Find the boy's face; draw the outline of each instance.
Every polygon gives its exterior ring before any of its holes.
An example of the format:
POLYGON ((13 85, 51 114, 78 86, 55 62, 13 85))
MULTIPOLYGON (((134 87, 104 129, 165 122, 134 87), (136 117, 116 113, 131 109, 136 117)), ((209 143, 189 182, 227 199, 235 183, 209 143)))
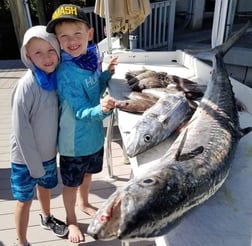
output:
POLYGON ((62 22, 57 24, 55 28, 55 32, 58 39, 60 43, 62 49, 69 54, 74 57, 77 57, 82 54, 86 54, 87 51, 88 41, 92 40, 93 36, 93 28, 89 28, 86 24, 78 21, 75 22, 71 21, 70 22, 66 21, 67 22, 62 22))
POLYGON ((26 54, 27 58, 31 60, 31 62, 44 72, 48 74, 54 71, 56 68, 58 64, 59 59, 57 54, 55 50, 50 44, 50 43, 42 39, 38 38, 32 38, 28 43, 26 46, 27 53, 26 54))

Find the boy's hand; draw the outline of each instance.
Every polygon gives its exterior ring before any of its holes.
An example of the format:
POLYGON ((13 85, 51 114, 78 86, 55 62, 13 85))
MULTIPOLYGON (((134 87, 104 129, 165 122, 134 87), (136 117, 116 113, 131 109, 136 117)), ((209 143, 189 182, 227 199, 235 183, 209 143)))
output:
POLYGON ((106 113, 115 108, 115 104, 116 100, 110 96, 109 95, 105 96, 102 100, 101 98, 101 108, 102 112, 106 113))
POLYGON ((108 69, 108 70, 111 74, 112 76, 115 72, 115 65, 119 64, 117 62, 118 57, 113 57, 115 58, 112 58, 109 64, 108 69))

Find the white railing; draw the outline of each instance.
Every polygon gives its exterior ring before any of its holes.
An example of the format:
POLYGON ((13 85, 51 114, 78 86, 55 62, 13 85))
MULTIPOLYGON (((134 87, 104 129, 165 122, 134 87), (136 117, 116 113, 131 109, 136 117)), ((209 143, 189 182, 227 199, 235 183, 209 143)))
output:
MULTIPOLYGON (((157 49, 163 47, 167 47, 167 50, 172 50, 173 42, 174 23, 175 13, 175 8, 176 0, 168 0, 156 2, 151 4, 152 13, 146 18, 145 22, 136 29, 133 34, 135 38, 135 48, 147 50, 157 49)), ((94 7, 87 7, 84 11, 88 14, 91 24, 95 30, 94 37, 94 41, 97 43, 101 41, 105 37, 103 32, 105 23, 105 19, 99 17, 98 15, 94 14, 94 7)))

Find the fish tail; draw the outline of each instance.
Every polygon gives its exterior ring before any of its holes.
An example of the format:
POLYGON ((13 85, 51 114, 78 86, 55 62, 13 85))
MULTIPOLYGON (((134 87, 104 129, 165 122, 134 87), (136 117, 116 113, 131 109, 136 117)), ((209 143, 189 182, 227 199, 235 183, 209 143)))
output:
POLYGON ((211 49, 196 49, 198 50, 186 49, 184 50, 185 52, 190 54, 200 59, 205 60, 212 61, 214 56, 218 55, 219 56, 224 57, 225 55, 231 48, 242 36, 246 31, 246 30, 250 24, 250 21, 248 21, 240 30, 236 32, 227 40, 222 44, 215 47, 211 49))
POLYGON ((246 135, 252 131, 252 127, 247 127, 239 130, 241 131, 239 132, 240 134, 240 138, 241 138, 246 135))
POLYGON ((213 48, 212 52, 214 55, 219 54, 223 57, 231 48, 243 35, 246 31, 246 30, 250 24, 250 21, 248 21, 240 30, 235 33, 226 41, 222 44, 217 46, 214 48, 213 48))

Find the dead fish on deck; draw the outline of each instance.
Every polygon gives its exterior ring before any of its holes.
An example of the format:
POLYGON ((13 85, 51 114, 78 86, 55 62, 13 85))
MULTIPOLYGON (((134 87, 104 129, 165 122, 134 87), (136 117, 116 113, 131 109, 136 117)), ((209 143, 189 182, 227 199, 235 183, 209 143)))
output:
POLYGON ((165 88, 170 85, 175 85, 176 89, 179 91, 183 91, 188 99, 196 99, 203 96, 206 86, 197 83, 188 79, 179 77, 175 75, 171 75, 165 72, 160 72, 149 70, 143 69, 145 70, 135 71, 131 71, 127 72, 125 76, 128 83, 132 91, 141 91, 145 89, 156 88, 165 88), (133 75, 138 74, 135 76, 133 75))
POLYGON ((212 78, 208 83, 207 89, 202 99, 200 104, 189 123, 181 133, 157 165, 152 166, 132 179, 123 187, 111 195, 97 212, 94 218, 91 222, 88 228, 88 234, 92 236, 96 239, 105 240, 111 240, 117 238, 124 240, 138 238, 147 238, 160 236, 168 232, 171 228, 185 212, 207 200, 210 197, 222 186, 228 175, 230 167, 230 162, 234 153, 238 142, 241 137, 251 131, 251 127, 241 130, 239 126, 239 118, 233 91, 230 81, 223 62, 223 56, 241 36, 245 31, 249 23, 222 45, 213 49, 213 63, 212 78))
POLYGON ((133 157, 155 146, 167 138, 187 119, 191 116, 189 113, 190 111, 188 101, 182 93, 178 94, 167 94, 161 97, 154 105, 144 112, 133 127, 132 127, 127 135, 127 140, 125 144, 125 148, 126 152, 129 157, 133 157))
POLYGON ((125 75, 126 80, 129 81, 139 75, 142 74, 148 70, 148 71, 152 71, 144 68, 139 70, 134 70, 128 71, 125 75))
MULTIPOLYGON (((141 69, 143 70, 128 71, 125 75, 126 80, 129 85, 133 85, 141 80, 152 77, 150 78, 155 78, 159 79, 159 73, 156 72, 156 71, 145 69, 141 69)), ((161 74, 167 74, 162 72, 161 74)), ((159 84, 161 83, 159 82, 158 82, 159 84)))
POLYGON ((168 83, 166 82, 163 83, 164 79, 163 78, 168 74, 165 72, 158 72, 150 70, 144 69, 145 70, 127 72, 125 76, 125 77, 127 80, 127 82, 132 90, 133 91, 141 91, 146 88, 155 88, 166 87, 168 83), (130 74, 129 76, 130 73, 132 77, 129 80, 130 74), (133 76, 133 74, 138 74, 135 76, 133 76))
POLYGON ((148 93, 136 92, 131 92, 127 97, 127 99, 123 100, 117 100, 115 106, 117 108, 124 111, 134 113, 142 113, 151 107, 158 101, 158 97, 155 96, 148 93))
MULTIPOLYGON (((126 96, 126 99, 122 100, 117 100, 115 107, 121 110, 132 113, 143 113, 151 107, 157 102, 159 98, 163 96, 167 96, 168 94, 173 95, 178 94, 182 95, 183 94, 185 98, 185 95, 174 86, 170 86, 166 88, 155 88, 145 89, 141 92, 132 91, 129 95, 126 96)), ((189 106, 192 110, 196 109, 198 105, 197 101, 193 100, 187 99, 189 106)))
MULTIPOLYGON (((159 98, 160 98, 167 95, 168 94, 175 94, 182 95, 182 93, 181 91, 177 89, 176 85, 172 85, 172 84, 165 88, 154 88, 144 89, 143 88, 142 93, 147 93, 159 98)), ((187 98, 188 103, 191 110, 194 111, 195 111, 198 106, 201 99, 201 97, 197 98, 197 100, 193 100, 186 97, 185 93, 183 93, 184 97, 187 98)))

